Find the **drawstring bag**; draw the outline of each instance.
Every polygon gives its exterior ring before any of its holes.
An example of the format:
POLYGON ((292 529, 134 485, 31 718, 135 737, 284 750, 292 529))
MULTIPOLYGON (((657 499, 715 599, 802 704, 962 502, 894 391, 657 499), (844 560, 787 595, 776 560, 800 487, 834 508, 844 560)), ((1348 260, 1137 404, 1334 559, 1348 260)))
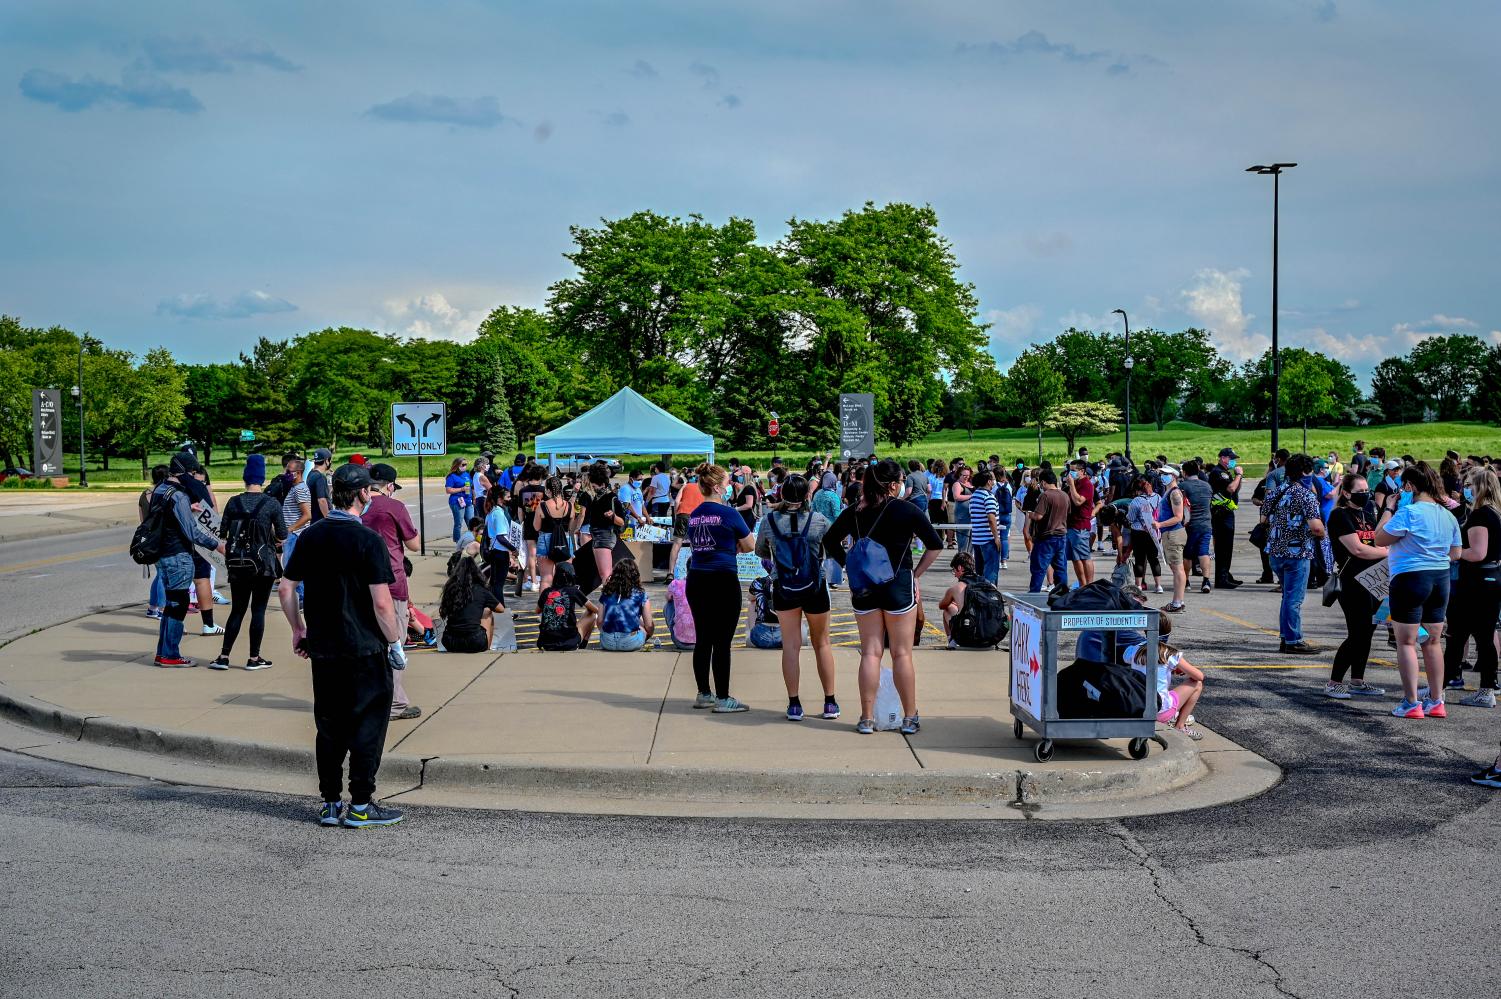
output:
MULTIPOLYGON (((846 568, 852 592, 864 593, 891 582, 896 576, 886 548, 877 542, 868 533, 856 539, 846 555, 846 568)), ((871 531, 878 525, 890 500, 882 505, 871 531)), ((856 529, 858 533, 858 518, 856 518, 856 529)))

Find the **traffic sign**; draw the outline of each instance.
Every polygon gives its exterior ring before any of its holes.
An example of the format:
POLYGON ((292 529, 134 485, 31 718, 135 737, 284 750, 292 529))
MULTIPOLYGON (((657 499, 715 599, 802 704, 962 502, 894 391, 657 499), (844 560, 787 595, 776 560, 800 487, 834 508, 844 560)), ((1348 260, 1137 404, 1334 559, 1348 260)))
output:
POLYGON ((773 418, 768 425, 768 434, 772 437, 777 437, 779 433, 779 422, 773 418))
POLYGON ((446 404, 441 402, 404 402, 392 404, 392 454, 398 456, 446 456, 446 404))

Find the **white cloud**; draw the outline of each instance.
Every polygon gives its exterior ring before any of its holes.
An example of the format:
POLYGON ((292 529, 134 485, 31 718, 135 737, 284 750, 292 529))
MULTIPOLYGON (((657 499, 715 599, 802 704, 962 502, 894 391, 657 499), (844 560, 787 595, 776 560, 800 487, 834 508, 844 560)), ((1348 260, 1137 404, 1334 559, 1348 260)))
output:
POLYGON ((1322 327, 1313 327, 1296 331, 1287 338, 1290 345, 1303 346, 1355 367, 1373 365, 1388 355, 1386 338, 1375 334, 1335 334, 1322 327))
POLYGON ((1025 304, 1006 309, 992 309, 985 312, 982 319, 991 324, 989 335, 992 347, 1003 345, 1020 348, 1026 344, 1031 336, 1036 322, 1042 316, 1040 307, 1030 304, 1025 304))
POLYGON ((1489 334, 1490 339, 1496 344, 1501 345, 1501 330, 1491 330, 1489 334))
POLYGON ((442 292, 430 292, 405 301, 393 300, 385 302, 386 321, 399 327, 398 331, 408 336, 430 339, 466 339, 473 336, 488 310, 484 309, 463 309, 452 304, 442 292))
POLYGON ((1246 360, 1260 355, 1267 347, 1268 339, 1247 329, 1253 317, 1243 310, 1241 281, 1250 274, 1243 268, 1227 272, 1205 267, 1195 274, 1195 284, 1179 293, 1184 310, 1212 335, 1221 353, 1234 360, 1246 360))
POLYGON ((1394 324, 1392 331, 1393 336, 1401 345, 1399 352, 1404 352, 1430 336, 1478 328, 1478 323, 1465 317, 1454 317, 1440 313, 1436 313, 1426 319, 1394 324))

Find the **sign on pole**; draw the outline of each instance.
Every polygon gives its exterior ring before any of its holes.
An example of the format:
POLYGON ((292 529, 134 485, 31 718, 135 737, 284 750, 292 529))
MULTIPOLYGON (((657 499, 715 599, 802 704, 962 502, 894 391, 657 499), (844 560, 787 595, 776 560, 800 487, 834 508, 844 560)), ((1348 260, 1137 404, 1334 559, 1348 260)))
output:
POLYGON ((873 393, 845 393, 840 395, 840 450, 843 458, 862 457, 875 451, 874 401, 873 393))
POLYGON ((392 404, 392 454, 398 456, 446 456, 446 404, 439 402, 404 402, 392 404))
POLYGON ((58 476, 62 474, 62 434, 61 430, 60 389, 35 389, 33 393, 33 429, 34 455, 33 474, 37 476, 58 476))

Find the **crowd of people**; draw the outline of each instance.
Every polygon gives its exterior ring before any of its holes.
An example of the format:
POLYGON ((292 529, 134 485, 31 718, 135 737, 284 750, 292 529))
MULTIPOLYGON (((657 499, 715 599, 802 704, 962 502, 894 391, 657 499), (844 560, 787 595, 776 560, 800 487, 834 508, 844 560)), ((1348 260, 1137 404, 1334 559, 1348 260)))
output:
MULTIPOLYGON (((226 503, 213 533, 203 511, 218 509, 204 470, 190 450, 175 455, 142 496, 141 519, 156 518, 162 542, 147 613, 160 618, 156 663, 164 668, 195 665, 180 650, 186 616, 197 601, 206 634, 222 635, 221 653, 208 666, 226 670, 248 614, 249 671, 273 666, 261 653, 267 604, 274 589, 293 630, 295 654, 312 660, 323 823, 359 826, 400 821, 400 812, 373 801, 374 777, 389 721, 420 717, 401 684, 409 644, 437 644, 453 654, 491 650, 507 598, 535 591, 539 649, 561 652, 586 647, 597 631, 602 650, 627 653, 661 643, 641 569, 620 537, 628 529, 658 529, 671 543, 664 613, 672 647, 692 653, 697 708, 725 714, 749 710, 731 691, 731 660, 743 609, 748 646, 780 649, 789 721, 802 721, 800 652, 807 636, 822 693, 822 719, 840 718, 830 634, 831 591, 847 584, 860 639, 858 733, 873 733, 879 673, 888 657, 905 735, 921 731, 913 649, 922 631, 921 580, 946 548, 953 579, 938 604, 950 647, 992 648, 1001 643, 999 575, 1011 570, 1013 534, 1025 550, 1028 591, 1060 593, 1095 581, 1097 553, 1114 555, 1113 582, 1139 603, 1170 590, 1163 613, 1183 613, 1195 575, 1202 595, 1245 585, 1232 573, 1244 470, 1228 446, 1212 461, 1157 456, 1139 465, 1120 452, 1095 462, 1084 447, 1059 466, 983 460, 814 459, 800 472, 776 459, 764 477, 739 460, 681 470, 664 460, 618 484, 603 461, 567 473, 518 455, 502 469, 490 453, 454 460, 443 484, 452 511, 454 548, 434 623, 411 603, 408 579, 418 536, 393 467, 357 456, 334 472, 328 449, 282 456, 282 473, 269 480, 264 455, 247 457, 241 492, 226 503), (228 569, 231 612, 222 629, 212 622, 214 568, 199 550, 217 551, 228 569), (753 553, 762 570, 743 588, 741 558, 753 553), (351 801, 341 802, 346 757, 351 801)), ((1386 696, 1365 678, 1373 637, 1385 625, 1404 689, 1392 713, 1403 718, 1444 718, 1446 692, 1465 688, 1464 670, 1478 670, 1478 689, 1459 703, 1495 707, 1501 591, 1501 484, 1491 458, 1448 454, 1437 470, 1409 456, 1391 458, 1358 442, 1350 461, 1278 451, 1250 496, 1258 514, 1248 536, 1261 555, 1261 583, 1280 588, 1279 650, 1293 656, 1319 652, 1302 634, 1302 602, 1311 588, 1341 608, 1347 628, 1324 689, 1332 699, 1386 696)), ((1160 719, 1197 738, 1190 711, 1203 690, 1203 675, 1166 641, 1167 620, 1162 651, 1123 648, 1123 660, 1146 672, 1157 658, 1160 719)), ((1476 782, 1501 787, 1495 765, 1476 775, 1476 782)))

